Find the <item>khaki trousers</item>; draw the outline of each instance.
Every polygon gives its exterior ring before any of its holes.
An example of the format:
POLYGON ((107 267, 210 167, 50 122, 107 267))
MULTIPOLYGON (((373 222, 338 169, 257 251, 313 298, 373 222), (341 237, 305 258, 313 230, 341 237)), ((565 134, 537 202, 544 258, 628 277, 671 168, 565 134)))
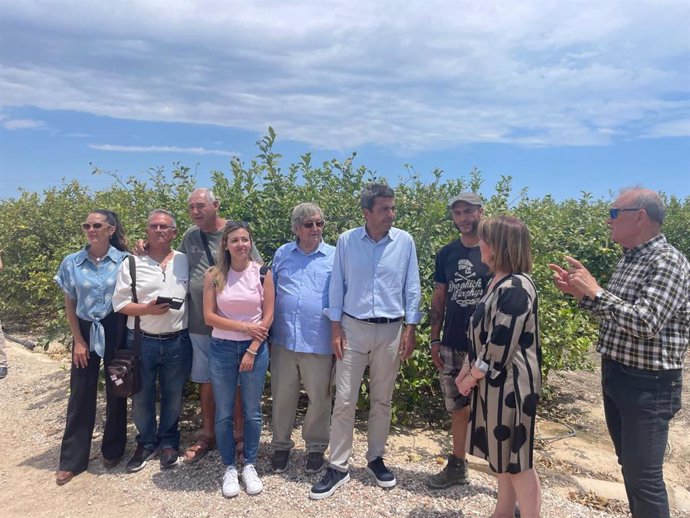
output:
POLYGON ((294 352, 274 343, 271 349, 270 369, 271 373, 272 413, 272 422, 273 432, 272 445, 273 451, 289 450, 295 447, 291 437, 295 419, 301 384, 303 384, 309 399, 307 410, 302 427, 302 436, 305 442, 307 451, 323 453, 328 446, 331 408, 331 396, 330 385, 334 356, 294 352))
POLYGON ((391 400, 400 363, 399 346, 402 328, 402 321, 386 324, 374 324, 360 321, 343 314, 341 324, 347 343, 342 360, 336 360, 336 398, 331 422, 330 445, 330 467, 340 471, 347 471, 349 458, 352 454, 353 435, 356 409, 360 388, 365 369, 369 366, 370 390, 370 408, 368 418, 368 449, 366 455, 367 463, 384 454, 391 421, 391 400))

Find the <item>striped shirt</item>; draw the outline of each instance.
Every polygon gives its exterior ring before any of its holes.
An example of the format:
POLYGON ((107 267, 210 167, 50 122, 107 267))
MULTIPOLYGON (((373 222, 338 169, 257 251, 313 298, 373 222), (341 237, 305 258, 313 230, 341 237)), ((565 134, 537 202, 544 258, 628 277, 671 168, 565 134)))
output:
POLYGON ((604 357, 634 368, 656 371, 660 370, 681 369, 690 338, 690 263, 684 255, 668 243, 663 235, 659 235, 636 247, 626 251, 616 266, 606 288, 593 299, 584 296, 579 306, 590 311, 600 320, 599 336, 597 350, 604 357))

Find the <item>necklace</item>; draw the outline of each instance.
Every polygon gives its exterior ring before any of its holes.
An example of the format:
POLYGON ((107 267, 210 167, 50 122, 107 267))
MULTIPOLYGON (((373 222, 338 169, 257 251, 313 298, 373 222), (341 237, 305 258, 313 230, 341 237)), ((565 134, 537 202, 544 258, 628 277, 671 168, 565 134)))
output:
POLYGON ((105 257, 107 254, 107 252, 101 256, 97 256, 91 252, 89 250, 89 256, 93 259, 95 263, 99 264, 105 257))

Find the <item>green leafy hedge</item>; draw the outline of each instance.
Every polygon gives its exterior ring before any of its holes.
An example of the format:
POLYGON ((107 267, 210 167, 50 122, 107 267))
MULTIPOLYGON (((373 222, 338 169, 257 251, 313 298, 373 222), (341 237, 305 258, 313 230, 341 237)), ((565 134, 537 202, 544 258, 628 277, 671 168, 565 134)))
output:
MULTIPOLYGON (((600 281, 605 281, 620 255, 620 249, 610 240, 606 219, 609 200, 595 199, 588 193, 579 193, 579 197, 558 202, 551 197, 530 198, 527 190, 514 194, 510 177, 502 177, 492 191, 486 190, 480 172, 474 169, 464 178, 446 179, 440 169, 432 172, 427 182, 409 166, 396 185, 397 226, 410 232, 415 237, 423 286, 423 312, 426 316, 418 328, 418 349, 402 369, 394 399, 396 419, 432 421, 444 414, 436 373, 428 355, 429 313, 435 252, 457 236, 446 206, 448 199, 463 189, 483 194, 488 215, 509 211, 522 219, 531 229, 535 262, 534 277, 540 291, 540 317, 545 375, 552 369, 586 367, 587 350, 596 339, 596 327, 589 318, 553 288, 547 262, 563 262, 565 253, 581 259, 600 281)), ((147 212, 160 207, 173 211, 182 230, 190 224, 186 206, 188 196, 197 184, 189 168, 176 163, 170 173, 161 168, 150 169, 146 182, 94 169, 93 174, 113 176, 113 184, 107 189, 94 192, 75 181, 62 183, 39 194, 23 190, 17 198, 0 200, 0 248, 5 248, 5 270, 0 277, 0 315, 6 326, 43 332, 48 339, 68 338, 62 295, 52 279, 63 257, 84 245, 79 225, 90 210, 102 206, 119 212, 131 240, 144 236, 147 212)), ((251 222, 256 242, 264 257, 269 259, 280 245, 291 239, 289 212, 300 202, 311 201, 320 205, 327 216, 324 239, 334 244, 340 232, 363 223, 358 196, 365 181, 385 180, 363 166, 354 167, 355 154, 344 161, 333 160, 314 165, 308 153, 284 170, 280 164, 281 157, 272 150, 276 135, 270 127, 267 135, 257 142, 258 154, 249 164, 233 158, 230 173, 212 172, 212 188, 221 201, 222 216, 251 222)), ((686 254, 690 253, 690 199, 667 197, 669 211, 664 230, 669 240, 686 254)), ((368 391, 364 390, 362 400, 366 400, 368 391)))

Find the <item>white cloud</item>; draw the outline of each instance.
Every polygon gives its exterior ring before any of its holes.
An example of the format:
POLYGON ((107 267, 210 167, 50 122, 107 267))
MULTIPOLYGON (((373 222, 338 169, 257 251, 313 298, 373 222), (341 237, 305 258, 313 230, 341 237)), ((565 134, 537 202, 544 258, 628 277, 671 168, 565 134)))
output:
POLYGON ((661 137, 690 137, 690 118, 684 119, 670 120, 652 127, 647 136, 654 138, 661 137))
POLYGON ((5 129, 10 130, 30 130, 45 129, 46 125, 44 121, 31 119, 14 119, 11 118, 2 120, 2 125, 5 129))
POLYGON ((241 1, 128 0, 112 3, 46 0, 0 0, 0 28, 7 43, 0 51, 0 89, 5 107, 32 106, 52 110, 71 110, 124 119, 211 124, 261 132, 271 123, 282 137, 318 148, 353 149, 366 145, 377 145, 403 152, 481 142, 493 142, 535 146, 604 145, 619 137, 627 139, 664 134, 664 126, 690 117, 690 68, 687 63, 690 47, 685 25, 690 16, 688 0, 581 0, 573 2, 522 1, 479 2, 467 0, 389 1, 333 0, 253 3, 241 1))
POLYGON ((239 156, 238 152, 215 149, 209 149, 201 147, 160 146, 136 146, 105 144, 89 144, 89 148, 104 151, 132 153, 174 153, 194 155, 213 155, 234 157, 239 156))

